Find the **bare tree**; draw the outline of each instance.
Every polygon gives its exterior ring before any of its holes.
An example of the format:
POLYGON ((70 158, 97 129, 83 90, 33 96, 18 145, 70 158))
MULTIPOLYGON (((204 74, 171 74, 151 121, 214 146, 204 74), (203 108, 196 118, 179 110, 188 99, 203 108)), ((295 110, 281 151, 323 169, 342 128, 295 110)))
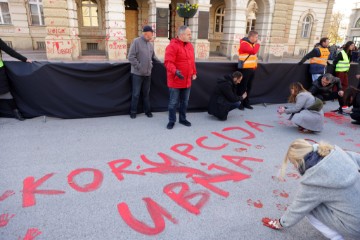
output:
POLYGON ((344 19, 344 14, 339 12, 334 12, 332 15, 329 32, 328 37, 330 39, 330 43, 335 44, 339 43, 343 41, 343 38, 339 35, 339 31, 341 26, 341 24, 344 19))

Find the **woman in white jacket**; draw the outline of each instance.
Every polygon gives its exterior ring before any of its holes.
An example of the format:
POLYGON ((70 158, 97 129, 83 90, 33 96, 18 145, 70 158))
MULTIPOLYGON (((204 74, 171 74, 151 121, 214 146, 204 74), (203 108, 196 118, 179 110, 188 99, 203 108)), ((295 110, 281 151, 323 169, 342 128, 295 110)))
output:
POLYGON ((323 234, 326 238, 339 240, 346 236, 360 240, 360 205, 359 201, 360 197, 360 154, 353 152, 341 150, 341 148, 324 143, 316 144, 311 144, 303 139, 297 139, 291 144, 289 148, 282 166, 282 174, 283 176, 288 162, 292 163, 302 175, 298 192, 293 202, 283 216, 279 219, 274 219, 264 218, 262 221, 265 226, 275 229, 279 229, 292 226, 299 222, 302 218, 307 217, 311 224, 323 234))

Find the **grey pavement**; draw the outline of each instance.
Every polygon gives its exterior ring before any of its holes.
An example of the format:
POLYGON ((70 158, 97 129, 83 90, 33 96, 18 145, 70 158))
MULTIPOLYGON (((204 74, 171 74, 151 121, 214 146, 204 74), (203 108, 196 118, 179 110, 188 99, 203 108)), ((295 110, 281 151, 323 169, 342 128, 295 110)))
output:
MULTIPOLYGON (((68 120, 39 117, 22 122, 12 119, 0 118, 0 239, 11 240, 24 239, 25 235, 32 239, 88 239, 259 239, 264 240, 277 239, 326 239, 304 219, 296 225, 285 230, 277 231, 264 227, 261 222, 262 217, 280 217, 294 198, 299 184, 298 174, 289 165, 284 182, 279 182, 272 176, 277 176, 287 148, 290 142, 298 138, 305 138, 317 141, 324 140, 349 150, 360 151, 360 131, 358 126, 350 124, 350 117, 328 113, 325 122, 325 131, 315 134, 302 134, 286 120, 288 116, 280 116, 275 112, 279 105, 260 105, 254 105, 254 110, 235 110, 230 113, 227 121, 218 121, 204 112, 188 113, 188 120, 192 122, 193 127, 186 127, 177 123, 173 130, 166 130, 167 112, 155 112, 153 118, 147 118, 143 113, 133 120, 126 115, 110 117, 68 120), (157 155, 169 156, 165 162, 157 155), (258 126, 253 123, 261 123, 269 126, 258 126), (176 152, 174 148, 182 151, 183 155, 176 152), (186 146, 190 151, 185 153, 186 146), (109 168, 112 162, 114 169, 109 168), (182 185, 183 193, 179 193, 182 185)), ((326 112, 337 108, 337 102, 329 102, 324 106, 326 112)))

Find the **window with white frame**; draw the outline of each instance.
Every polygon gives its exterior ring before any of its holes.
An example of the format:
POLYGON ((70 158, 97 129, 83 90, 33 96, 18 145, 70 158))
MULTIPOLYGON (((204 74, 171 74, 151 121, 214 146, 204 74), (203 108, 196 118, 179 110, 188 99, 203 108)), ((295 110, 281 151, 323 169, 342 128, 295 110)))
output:
POLYGON ((223 33, 224 22, 225 10, 225 6, 221 6, 217 8, 215 15, 215 32, 219 33, 223 33))
POLYGON ((4 25, 5 24, 11 24, 11 18, 9 10, 8 1, 6 0, 0 0, 0 24, 4 25))
POLYGON ((95 27, 99 26, 98 15, 98 5, 96 0, 82 0, 82 12, 83 26, 90 27, 95 27))
POLYGON ((31 25, 37 25, 42 26, 45 24, 44 21, 43 7, 43 3, 42 0, 29 0, 29 4, 31 19, 31 25))
POLYGON ((301 33, 302 38, 309 38, 311 34, 312 26, 312 17, 311 15, 307 15, 303 20, 302 29, 302 35, 301 33))

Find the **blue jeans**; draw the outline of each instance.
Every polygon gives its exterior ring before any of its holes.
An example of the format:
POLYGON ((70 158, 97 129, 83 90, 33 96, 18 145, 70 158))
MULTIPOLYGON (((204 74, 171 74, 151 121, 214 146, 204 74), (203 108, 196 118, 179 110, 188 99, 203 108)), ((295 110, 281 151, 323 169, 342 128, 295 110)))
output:
POLYGON ((186 120, 186 112, 187 110, 190 93, 191 88, 180 88, 182 89, 174 88, 169 88, 169 93, 170 95, 168 107, 169 115, 169 122, 176 122, 176 110, 178 105, 180 104, 179 109, 179 121, 183 121, 186 120))
POLYGON ((239 102, 231 103, 230 105, 229 112, 240 107, 241 103, 240 100, 239 102))
POLYGON ((143 97, 143 102, 144 112, 147 113, 151 113, 150 100, 149 94, 150 92, 151 76, 141 76, 133 74, 132 75, 132 96, 130 113, 135 114, 137 113, 137 108, 140 95, 140 91, 142 93, 143 97))

